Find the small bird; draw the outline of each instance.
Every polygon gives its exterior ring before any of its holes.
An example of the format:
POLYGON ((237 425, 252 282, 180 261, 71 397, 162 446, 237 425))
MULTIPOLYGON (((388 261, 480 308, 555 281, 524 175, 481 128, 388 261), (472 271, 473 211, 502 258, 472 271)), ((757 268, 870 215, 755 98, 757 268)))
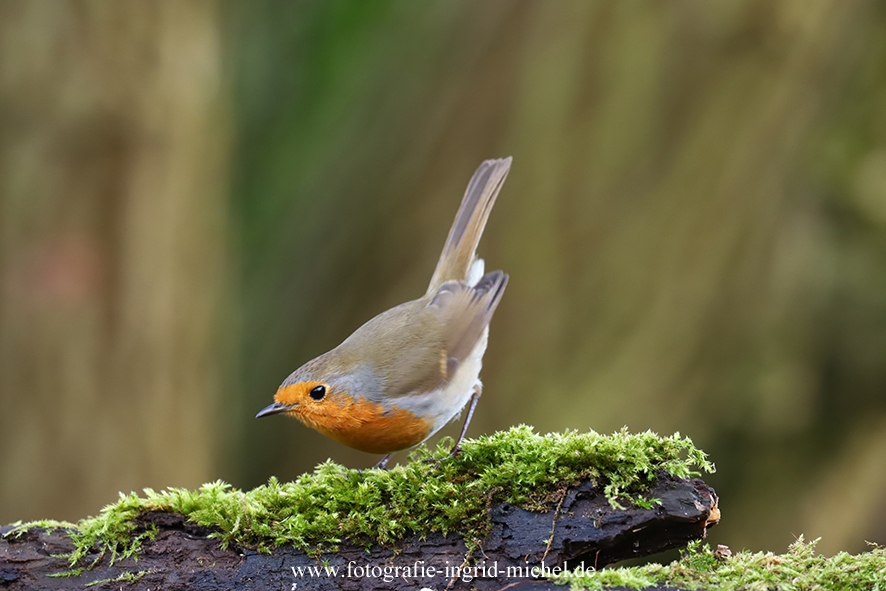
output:
POLYGON ((364 452, 387 454, 375 467, 384 468, 394 452, 410 448, 428 439, 468 407, 466 418, 451 455, 458 453, 482 390, 479 374, 488 339, 489 323, 505 289, 509 276, 499 270, 484 274, 484 261, 476 256, 477 247, 495 200, 509 171, 512 158, 483 161, 470 180, 426 293, 420 298, 394 307, 367 321, 336 348, 308 362, 288 376, 275 393, 274 402, 259 412, 256 418, 277 414, 290 415, 334 440, 364 452))

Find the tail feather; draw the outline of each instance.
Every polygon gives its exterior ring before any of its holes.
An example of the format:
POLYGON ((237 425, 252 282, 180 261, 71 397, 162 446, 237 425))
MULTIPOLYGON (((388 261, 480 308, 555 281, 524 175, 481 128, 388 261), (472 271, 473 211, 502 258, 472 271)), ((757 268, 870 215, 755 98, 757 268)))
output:
POLYGON ((434 293, 445 282, 451 280, 466 281, 482 234, 497 196, 509 171, 512 157, 501 159, 484 161, 477 169, 469 183, 445 244, 428 289, 429 294, 434 293))

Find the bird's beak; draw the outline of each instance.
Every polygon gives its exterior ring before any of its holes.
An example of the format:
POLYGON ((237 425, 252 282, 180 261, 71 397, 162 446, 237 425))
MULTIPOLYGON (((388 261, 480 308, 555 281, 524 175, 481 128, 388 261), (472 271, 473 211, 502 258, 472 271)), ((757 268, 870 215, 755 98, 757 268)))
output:
POLYGON ((288 411, 292 407, 287 405, 276 402, 274 402, 257 413, 255 418, 259 418, 288 411))

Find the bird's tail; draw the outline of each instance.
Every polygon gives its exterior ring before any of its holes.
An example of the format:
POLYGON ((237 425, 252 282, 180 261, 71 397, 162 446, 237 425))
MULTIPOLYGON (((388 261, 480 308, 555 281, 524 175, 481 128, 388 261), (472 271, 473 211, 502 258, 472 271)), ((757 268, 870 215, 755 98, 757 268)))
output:
POLYGON ((469 183, 445 244, 428 289, 428 293, 434 293, 446 281, 453 280, 466 281, 471 270, 477 247, 488 219, 489 215, 510 168, 512 157, 501 159, 484 161, 477 169, 469 183))

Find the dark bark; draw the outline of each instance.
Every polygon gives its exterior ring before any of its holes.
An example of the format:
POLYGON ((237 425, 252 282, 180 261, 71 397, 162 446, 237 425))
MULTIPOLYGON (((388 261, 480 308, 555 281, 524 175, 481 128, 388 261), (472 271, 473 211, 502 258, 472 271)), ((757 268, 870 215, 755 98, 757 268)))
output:
POLYGON ((160 533, 143 547, 138 560, 126 559, 110 565, 107 556, 77 578, 51 578, 47 575, 67 570, 68 564, 56 555, 71 551, 72 545, 64 531, 33 530, 17 538, 10 536, 0 540, 0 589, 14 591, 29 589, 81 589, 94 580, 114 579, 125 573, 147 572, 136 582, 115 581, 90 587, 99 590, 135 589, 139 590, 188 591, 243 589, 445 589, 452 581, 454 589, 555 589, 554 584, 533 577, 532 567, 578 567, 583 561, 585 568, 599 568, 623 559, 654 554, 705 536, 707 528, 719 519, 716 493, 701 480, 681 480, 662 474, 648 496, 660 499, 662 504, 650 510, 635 507, 614 511, 598 488, 587 482, 567 489, 548 512, 535 513, 504 503, 491 507, 492 528, 472 558, 468 575, 453 578, 456 569, 464 565, 467 552, 464 540, 437 534, 406 539, 396 549, 374 546, 367 550, 362 546, 343 543, 338 552, 314 559, 291 547, 281 547, 266 555, 246 548, 221 549, 218 541, 207 536, 212 530, 187 524, 181 516, 164 513, 144 514, 141 519, 155 524, 160 533), (339 569, 336 577, 325 574, 324 566, 339 569))

